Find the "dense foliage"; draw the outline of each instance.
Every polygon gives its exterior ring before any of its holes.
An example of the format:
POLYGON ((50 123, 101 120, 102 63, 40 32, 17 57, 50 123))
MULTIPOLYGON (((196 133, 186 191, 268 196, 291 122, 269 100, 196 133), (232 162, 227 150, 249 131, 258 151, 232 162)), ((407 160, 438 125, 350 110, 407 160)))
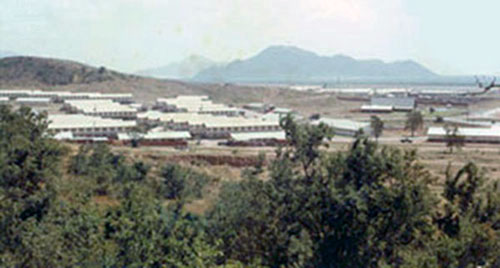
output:
POLYGON ((405 129, 411 131, 411 136, 413 137, 415 132, 420 129, 424 126, 424 120, 423 116, 421 112, 416 110, 410 111, 412 112, 407 113, 407 118, 405 124, 405 129))
POLYGON ((130 159, 106 146, 81 146, 75 154, 46 136, 47 123, 44 115, 36 115, 26 109, 15 111, 2 106, 0 116, 0 267, 361 267, 500 267, 500 183, 487 177, 473 162, 456 172, 449 168, 441 185, 419 162, 417 152, 381 146, 364 138, 357 139, 347 152, 335 152, 327 148, 331 132, 328 127, 298 125, 289 117, 281 121, 290 142, 288 146, 278 149, 272 159, 261 155, 257 165, 244 171, 244 180, 226 182, 217 190, 218 196, 204 214, 197 215, 187 212, 186 206, 194 200, 204 198, 204 188, 214 179, 198 170, 171 163, 148 163, 135 159, 130 159))

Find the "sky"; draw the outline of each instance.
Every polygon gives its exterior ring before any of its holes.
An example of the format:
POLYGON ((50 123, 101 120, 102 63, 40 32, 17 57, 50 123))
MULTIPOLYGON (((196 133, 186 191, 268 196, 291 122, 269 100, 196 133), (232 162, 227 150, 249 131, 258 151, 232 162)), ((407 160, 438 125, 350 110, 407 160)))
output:
POLYGON ((193 54, 201 55, 220 62, 251 57, 271 45, 293 45, 327 56, 342 54, 361 59, 377 58, 386 61, 414 59, 437 73, 448 75, 481 74, 500 74, 500 35, 496 26, 500 2, 496 0, 334 0, 1 0, 0 17, 0 51, 11 51, 19 54, 69 59, 128 72, 166 65, 183 59, 193 54))

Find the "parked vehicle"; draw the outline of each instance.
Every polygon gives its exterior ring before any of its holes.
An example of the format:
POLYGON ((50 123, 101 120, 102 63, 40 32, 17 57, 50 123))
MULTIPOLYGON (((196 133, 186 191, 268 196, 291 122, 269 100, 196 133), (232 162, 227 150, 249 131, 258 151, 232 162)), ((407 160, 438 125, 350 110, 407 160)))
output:
POLYGON ((408 137, 404 137, 402 138, 401 138, 400 142, 403 143, 413 143, 413 140, 408 137))

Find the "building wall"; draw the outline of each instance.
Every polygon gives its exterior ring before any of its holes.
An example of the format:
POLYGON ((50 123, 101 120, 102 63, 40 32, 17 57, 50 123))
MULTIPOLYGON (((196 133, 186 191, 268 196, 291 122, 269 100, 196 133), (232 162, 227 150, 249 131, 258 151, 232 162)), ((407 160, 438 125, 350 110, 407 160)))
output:
MULTIPOLYGON (((335 135, 341 136, 354 137, 360 131, 359 130, 340 128, 333 128, 335 135)), ((362 129, 365 135, 371 135, 371 131, 372 132, 370 127, 366 127, 362 129)))
POLYGON ((134 128, 130 127, 107 127, 109 128, 103 127, 96 128, 92 127, 93 128, 87 127, 89 128, 63 128, 51 129, 54 133, 65 132, 72 132, 75 137, 116 137, 117 133, 127 132, 131 131, 134 128))
MULTIPOLYGON (((500 144, 500 137, 496 136, 465 136, 463 140, 467 143, 481 143, 496 144, 500 144)), ((445 135, 429 135, 428 137, 428 141, 431 142, 447 142, 447 139, 445 135)))

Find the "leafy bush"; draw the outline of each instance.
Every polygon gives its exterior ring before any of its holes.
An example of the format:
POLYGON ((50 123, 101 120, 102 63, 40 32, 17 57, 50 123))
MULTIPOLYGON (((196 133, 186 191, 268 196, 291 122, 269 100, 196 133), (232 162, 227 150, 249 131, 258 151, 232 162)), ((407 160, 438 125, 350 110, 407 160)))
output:
POLYGON ((200 198, 202 197, 202 191, 204 186, 209 182, 210 178, 206 175, 188 168, 185 168, 176 164, 167 164, 162 168, 160 178, 161 176, 161 185, 159 189, 161 195, 167 199, 177 199, 200 198))

